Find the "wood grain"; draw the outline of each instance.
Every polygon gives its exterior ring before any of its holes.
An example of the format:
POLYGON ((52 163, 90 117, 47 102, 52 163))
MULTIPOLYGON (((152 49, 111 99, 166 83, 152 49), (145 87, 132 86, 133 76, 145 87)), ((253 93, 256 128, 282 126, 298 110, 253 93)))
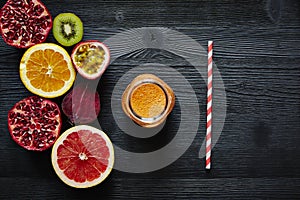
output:
POLYGON ((21 195, 23 199, 34 199, 38 194, 38 198, 51 199, 56 199, 64 197, 64 199, 90 199, 100 197, 103 199, 188 199, 199 199, 201 198, 210 199, 282 199, 282 197, 289 199, 295 199, 295 195, 300 195, 299 190, 295 191, 288 185, 299 185, 300 181, 299 178, 292 178, 288 179, 284 178, 273 179, 267 178, 260 178, 256 179, 242 178, 206 179, 206 180, 194 178, 184 179, 160 179, 155 178, 147 179, 143 179, 143 185, 140 178, 125 179, 121 179, 114 176, 106 182, 102 183, 102 187, 98 188, 92 188, 85 190, 76 190, 53 180, 28 178, 18 178, 14 180, 7 178, 1 178, 1 182, 6 182, 5 186, 1 185, 0 188, 2 192, 0 195, 1 199, 16 199, 21 195), (15 181, 27 185, 27 188, 34 186, 33 181, 39 182, 40 186, 36 191, 25 189, 16 194, 15 181), (124 192, 124 196, 119 192, 124 192), (160 184, 152 184, 156 182, 160 184), (279 192, 282 196, 278 196, 279 192), (3 195, 3 193, 10 195, 3 195))
MULTIPOLYGON (((204 172, 204 159, 198 159, 199 149, 205 136, 205 113, 206 85, 200 74, 186 60, 169 52, 150 50, 143 50, 125 55, 115 60, 103 75, 98 88, 101 100, 101 112, 99 120, 103 129, 107 132, 115 144, 125 149, 137 152, 146 152, 161 148, 173 139, 180 122, 180 107, 177 102, 167 124, 168 128, 154 137, 146 139, 138 139, 123 133, 115 122, 111 112, 111 93, 117 81, 129 70, 143 63, 156 62, 170 66, 178 71, 189 81, 196 93, 201 113, 198 132, 192 144, 182 157, 167 167, 157 171, 143 174, 132 174, 114 170, 107 180, 99 186, 85 190, 77 190, 64 185, 58 178, 51 167, 50 150, 40 153, 25 151, 12 141, 7 130, 7 112, 17 101, 30 95, 21 82, 19 76, 19 61, 25 51, 9 47, 0 39, 0 191, 0 199, 84 199, 96 197, 103 199, 198 199, 202 198, 217 199, 298 199, 300 195, 300 145, 300 28, 299 1, 294 0, 280 1, 273 0, 241 1, 228 0, 202 1, 193 0, 185 1, 144 1, 96 1, 63 0, 59 1, 43 0, 53 16, 61 12, 75 12, 83 21, 85 30, 84 39, 97 39, 102 41, 125 30, 141 27, 167 27, 188 35, 205 47, 208 40, 214 40, 214 61, 220 72, 225 85, 227 104, 227 112, 225 124, 220 138, 212 152, 212 169, 210 173, 204 172)), ((70 127, 64 115, 63 131, 70 127)), ((55 42, 52 33, 48 37, 47 42, 55 42)), ((52 99, 59 104, 63 97, 52 99)), ((0 5, 5 5, 3 0, 0 5)))

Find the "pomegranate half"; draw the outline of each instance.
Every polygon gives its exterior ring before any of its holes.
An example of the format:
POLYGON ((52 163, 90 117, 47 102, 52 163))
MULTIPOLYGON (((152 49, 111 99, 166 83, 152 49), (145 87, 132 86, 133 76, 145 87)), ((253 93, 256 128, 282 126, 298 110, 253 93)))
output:
POLYGON ((51 147, 57 139, 60 133, 61 127, 61 114, 59 108, 57 104, 49 100, 36 96, 32 96, 22 100, 15 104, 12 108, 8 113, 8 128, 11 136, 14 141, 18 144, 24 148, 28 150, 41 151, 45 150, 51 147))
POLYGON ((8 0, 2 8, 0 12, 0 31, 4 41, 9 45, 19 48, 28 48, 36 44, 41 43, 45 41, 52 27, 52 18, 49 12, 45 6, 41 1, 37 0, 8 0))
POLYGON ((104 72, 108 66, 110 62, 110 52, 108 47, 104 44, 98 41, 94 40, 88 40, 90 41, 85 41, 78 44, 73 49, 71 57, 73 64, 77 70, 79 74, 85 78, 90 79, 96 79, 100 77, 104 72))

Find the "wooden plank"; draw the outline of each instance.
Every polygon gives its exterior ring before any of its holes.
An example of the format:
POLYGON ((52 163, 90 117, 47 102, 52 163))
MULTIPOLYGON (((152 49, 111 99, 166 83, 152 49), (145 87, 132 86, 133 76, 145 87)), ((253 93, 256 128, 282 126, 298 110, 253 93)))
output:
POLYGON ((67 199, 90 199, 99 196, 103 199, 188 199, 197 199, 201 198, 210 199, 268 199, 297 199, 300 195, 299 190, 300 178, 281 178, 277 179, 267 178, 251 179, 247 178, 233 179, 228 178, 220 179, 204 179, 194 178, 177 180, 179 179, 147 178, 142 181, 140 178, 128 178, 125 180, 116 177, 117 173, 112 176, 101 185, 87 190, 76 190, 63 184, 60 180, 35 179, 23 178, 12 179, 10 178, 0 178, 0 187, 1 191, 0 196, 1 199, 16 199, 22 196, 22 199, 32 199, 36 197, 47 199, 57 199, 63 197, 67 199), (298 191, 293 190, 289 185, 293 184, 297 187, 298 191), (14 185, 17 180, 18 185, 14 185), (18 193, 15 192, 18 189, 18 193))

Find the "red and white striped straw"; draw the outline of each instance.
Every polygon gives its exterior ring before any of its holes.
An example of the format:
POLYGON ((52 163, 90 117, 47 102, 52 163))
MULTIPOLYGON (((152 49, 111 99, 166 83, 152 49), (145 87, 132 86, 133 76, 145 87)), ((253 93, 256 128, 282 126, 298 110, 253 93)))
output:
POLYGON ((210 169, 211 167, 211 153, 212 135, 212 89, 213 91, 212 86, 213 70, 212 65, 213 57, 212 59, 213 51, 213 41, 208 41, 208 73, 207 92, 207 115, 206 134, 206 163, 205 167, 206 169, 210 169))

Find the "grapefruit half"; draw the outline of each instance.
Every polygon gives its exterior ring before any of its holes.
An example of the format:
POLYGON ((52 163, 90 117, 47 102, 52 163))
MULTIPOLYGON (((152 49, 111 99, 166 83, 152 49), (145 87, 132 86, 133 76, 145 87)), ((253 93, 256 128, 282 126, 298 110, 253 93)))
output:
POLYGON ((106 134, 102 131, 96 128, 86 125, 79 125, 66 130, 58 139, 53 146, 51 158, 53 167, 57 175, 63 182, 72 187, 79 188, 85 188, 94 186, 102 182, 110 173, 113 167, 114 161, 114 152, 112 143, 106 134))

